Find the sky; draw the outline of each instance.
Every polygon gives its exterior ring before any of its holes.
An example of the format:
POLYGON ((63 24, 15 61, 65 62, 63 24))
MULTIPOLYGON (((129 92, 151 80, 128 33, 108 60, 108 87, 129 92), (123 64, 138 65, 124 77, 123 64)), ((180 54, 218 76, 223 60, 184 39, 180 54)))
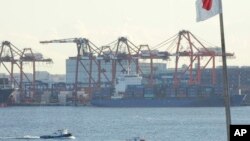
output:
MULTIPOLYGON (((41 52, 45 57, 53 59, 53 65, 41 64, 37 64, 37 70, 45 70, 55 74, 65 74, 66 68, 65 60, 70 56, 76 56, 76 44, 48 44, 44 45, 39 43, 39 41, 46 40, 82 37, 86 38, 98 46, 106 45, 122 36, 126 37, 136 45, 145 44, 153 46, 167 39, 176 34, 182 29, 188 30, 197 36, 215 45, 220 46, 220 40, 219 17, 218 15, 212 18, 202 22, 196 22, 196 13, 195 0, 0 0, 0 15, 1 19, 0 28, 0 41, 9 41, 20 49, 25 48, 32 48, 34 52, 41 52)), ((250 61, 248 61, 250 40, 250 17, 249 10, 250 0, 244 0, 236 1, 234 0, 223 0, 224 27, 225 29, 226 51, 235 53, 236 58, 228 60, 228 65, 241 66, 250 66, 250 61)), ((29 65, 25 67, 29 71, 32 65, 29 65)), ((5 71, 0 68, 0 72, 5 71)))

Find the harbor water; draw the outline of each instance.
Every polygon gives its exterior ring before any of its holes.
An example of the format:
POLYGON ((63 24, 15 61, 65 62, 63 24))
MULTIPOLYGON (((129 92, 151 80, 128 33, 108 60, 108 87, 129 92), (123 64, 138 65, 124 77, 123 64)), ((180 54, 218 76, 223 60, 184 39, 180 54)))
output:
MULTIPOLYGON (((12 107, 0 108, 0 140, 9 141, 15 141, 20 140, 23 136, 34 138, 29 140, 39 141, 43 139, 36 139, 37 136, 50 134, 59 129, 63 129, 67 128, 76 138, 74 141, 124 141, 127 139, 134 137, 141 137, 149 141, 226 141, 226 132, 225 111, 223 107, 203 108, 107 108, 85 107, 76 107, 52 106, 50 107, 38 106, 36 107, 12 107)), ((232 123, 235 124, 250 124, 250 107, 240 107, 231 107, 232 123)))

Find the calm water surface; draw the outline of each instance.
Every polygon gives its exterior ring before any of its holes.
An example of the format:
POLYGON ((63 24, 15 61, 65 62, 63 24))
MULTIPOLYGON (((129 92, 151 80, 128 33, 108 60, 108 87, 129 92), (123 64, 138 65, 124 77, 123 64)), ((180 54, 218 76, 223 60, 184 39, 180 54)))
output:
MULTIPOLYGON (((15 139, 26 135, 37 136, 50 134, 59 129, 68 128, 76 137, 75 141, 124 141, 129 138, 139 136, 144 138, 148 141, 226 141, 226 134, 225 111, 223 107, 219 108, 106 108, 84 107, 9 107, 5 108, 0 108, 0 140, 12 141, 23 140, 27 139, 15 139)), ((232 123, 235 124, 250 124, 250 107, 231 107, 232 123)), ((31 140, 39 141, 42 139, 28 139, 31 140)))

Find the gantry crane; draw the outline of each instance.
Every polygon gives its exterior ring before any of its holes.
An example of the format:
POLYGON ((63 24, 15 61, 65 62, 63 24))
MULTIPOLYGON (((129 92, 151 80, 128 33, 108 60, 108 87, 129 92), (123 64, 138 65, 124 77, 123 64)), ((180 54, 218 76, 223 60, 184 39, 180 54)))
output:
POLYGON ((200 84, 202 71, 206 68, 211 61, 212 61, 212 67, 211 84, 215 84, 216 82, 215 67, 215 58, 224 55, 228 57, 229 58, 233 58, 235 54, 231 53, 222 54, 220 48, 216 47, 211 48, 211 47, 206 46, 200 41, 190 32, 186 30, 181 30, 180 32, 167 40, 159 44, 159 46, 168 48, 167 49, 172 54, 169 56, 175 57, 175 68, 173 78, 174 78, 174 82, 173 82, 175 87, 178 87, 180 80, 187 71, 189 71, 189 79, 188 81, 190 85, 195 84, 200 84), (179 64, 181 58, 186 58, 184 57, 188 58, 189 63, 187 67, 180 71, 179 64), (204 58, 209 59, 202 65, 201 66, 201 61, 202 57, 204 60, 204 58), (193 68, 193 67, 196 62, 196 68, 193 68), (171 52, 170 50, 171 49, 175 52, 171 52))
POLYGON ((98 54, 98 56, 96 57, 98 69, 98 87, 100 87, 101 83, 101 72, 105 78, 106 79, 108 84, 111 84, 111 82, 107 75, 106 74, 107 70, 101 67, 101 61, 103 60, 105 62, 110 62, 111 58, 110 54, 112 51, 110 47, 111 46, 101 46, 100 51, 98 54))
MULTIPOLYGON (((20 94, 23 95, 23 90, 22 86, 23 82, 23 75, 25 75, 23 67, 23 62, 32 62, 33 66, 33 68, 32 66, 33 72, 32 86, 31 93, 32 91, 31 95, 33 95, 30 97, 33 97, 36 91, 36 84, 35 86, 36 78, 36 62, 44 62, 51 63, 53 62, 52 59, 48 58, 44 58, 42 54, 40 53, 34 53, 31 48, 24 48, 22 52, 21 53, 19 61, 20 65, 20 94)), ((26 78, 28 78, 27 75, 26 78)))
POLYGON ((135 45, 129 40, 125 37, 121 37, 116 40, 112 42, 109 44, 108 45, 111 49, 110 54, 112 62, 112 84, 114 85, 116 81, 115 82, 116 76, 117 67, 118 65, 123 69, 120 71, 124 72, 127 72, 132 62, 134 62, 136 66, 136 72, 139 73, 139 67, 137 54, 138 52, 138 47, 135 45), (122 64, 122 60, 123 62, 124 60, 128 62, 128 66, 124 66, 124 64, 122 64))
POLYGON ((98 54, 100 51, 97 46, 92 43, 92 42, 85 38, 71 38, 67 39, 52 40, 46 41, 41 41, 39 42, 43 44, 54 43, 75 43, 77 47, 76 63, 75 76, 75 81, 73 95, 74 99, 74 103, 77 104, 76 102, 77 100, 78 82, 78 79, 79 65, 81 62, 82 66, 88 74, 89 76, 89 93, 91 93, 92 81, 96 81, 92 78, 92 62, 94 58, 94 54, 98 54), (83 57, 83 56, 89 60, 90 60, 89 72, 86 68, 81 61, 81 57, 83 57))
POLYGON ((14 65, 18 65, 20 54, 21 56, 21 50, 20 50, 11 43, 12 42, 7 41, 3 41, 1 45, 0 58, 0 63, 10 75, 10 82, 13 84, 14 83, 18 85, 18 82, 14 79, 13 74, 14 69, 14 65), (6 63, 4 62, 12 64, 11 65, 10 70, 8 68, 5 64, 6 63))
MULTIPOLYGON (((27 76, 23 71, 22 67, 21 62, 22 51, 11 43, 12 42, 7 41, 3 41, 1 46, 0 57, 0 62, 1 64, 10 75, 10 82, 13 84, 18 85, 19 90, 21 91, 22 89, 21 81, 19 82, 17 82, 16 78, 15 80, 13 75, 14 69, 14 65, 16 65, 20 70, 20 74, 23 74, 25 74, 24 75, 29 82, 29 80, 27 76), (5 62, 11 64, 10 69, 6 66, 5 62)), ((19 76, 22 77, 21 75, 19 76)))
POLYGON ((177 78, 178 70, 178 64, 180 57, 189 57, 190 61, 190 63, 186 70, 189 69, 189 83, 192 84, 200 84, 201 79, 201 75, 202 71, 206 68, 211 61, 212 59, 212 76, 211 74, 212 80, 212 84, 215 84, 216 82, 215 67, 215 58, 224 55, 228 57, 233 57, 234 55, 235 54, 231 53, 222 54, 221 51, 212 49, 212 48, 206 46, 200 41, 190 32, 186 30, 183 30, 179 32, 178 37, 178 44, 177 42, 176 52, 174 56, 176 57, 176 63, 174 79, 176 86, 178 82, 177 78), (196 59, 197 61, 197 71, 196 76, 197 77, 193 78, 193 65, 196 59), (183 41, 187 41, 187 49, 183 51, 180 50, 181 46, 181 42, 185 42, 183 41), (208 60, 202 67, 201 64, 201 58, 204 57, 208 58, 208 60))
MULTIPOLYGON (((52 62, 52 60, 51 59, 47 59, 41 58, 41 55, 38 59, 36 55, 34 55, 31 49, 32 48, 26 48, 22 50, 24 51, 21 50, 10 42, 8 41, 3 41, 1 45, 0 54, 0 63, 10 75, 10 80, 11 84, 14 84, 18 86, 21 98, 22 101, 23 99, 23 75, 29 81, 27 82, 31 82, 26 74, 24 73, 23 68, 23 62, 33 62, 33 78, 32 85, 33 83, 33 87, 32 89, 34 95, 35 91, 35 68, 35 62, 52 62), (20 80, 19 82, 15 79, 13 75, 14 69, 14 65, 15 65, 19 68, 20 72, 20 80), (4 63, 10 63, 10 68, 4 63), (28 51, 30 51, 30 53, 25 53, 28 51)), ((2 68, 1 66, 0 69, 2 68)))

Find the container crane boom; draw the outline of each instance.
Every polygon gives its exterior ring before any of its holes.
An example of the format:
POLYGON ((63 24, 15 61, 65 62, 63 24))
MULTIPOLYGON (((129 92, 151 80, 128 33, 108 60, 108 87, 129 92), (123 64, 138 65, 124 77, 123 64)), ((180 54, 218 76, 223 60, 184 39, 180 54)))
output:
POLYGON ((41 41, 39 42, 43 44, 52 43, 83 43, 89 41, 87 39, 83 38, 71 38, 67 39, 61 39, 53 40, 45 41, 41 41))

